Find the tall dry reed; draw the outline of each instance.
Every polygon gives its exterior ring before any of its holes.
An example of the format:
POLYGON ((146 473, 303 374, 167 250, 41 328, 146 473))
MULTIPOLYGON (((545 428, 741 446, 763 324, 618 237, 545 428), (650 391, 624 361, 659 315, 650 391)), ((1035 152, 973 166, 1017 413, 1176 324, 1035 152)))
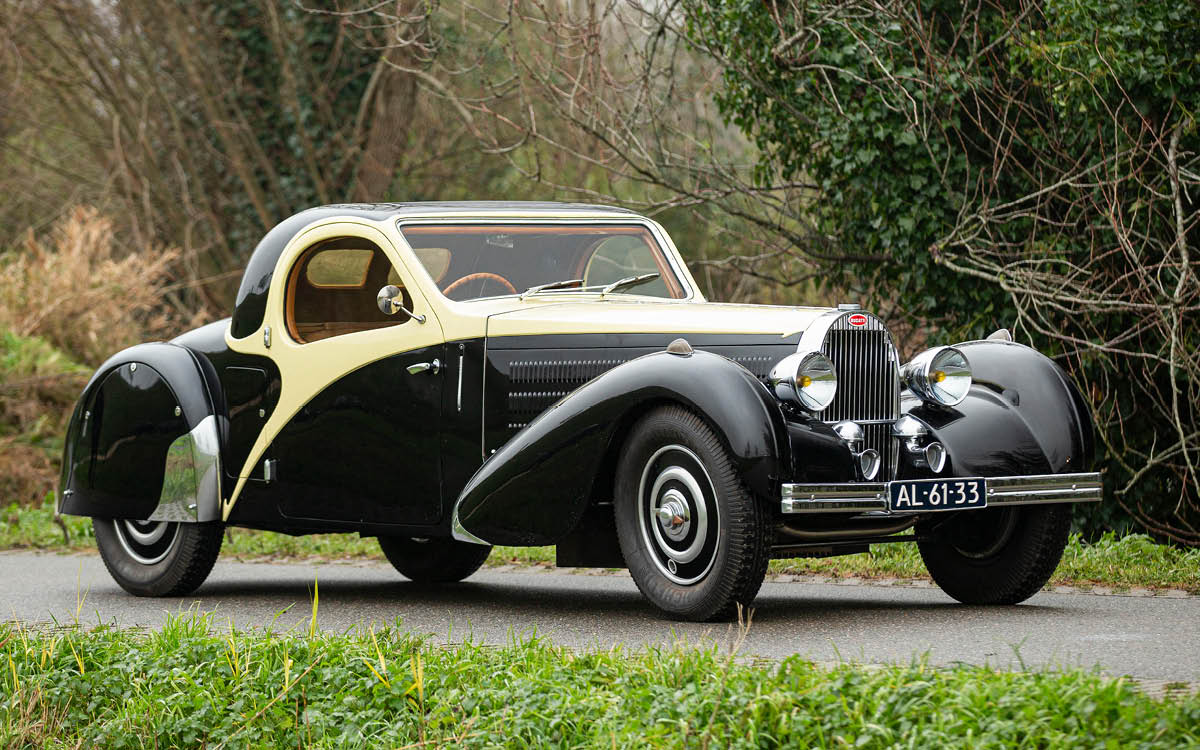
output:
POLYGON ((181 322, 163 298, 162 291, 179 252, 169 248, 141 248, 131 251, 116 246, 113 221, 91 207, 79 206, 58 223, 46 237, 35 236, 31 230, 20 245, 0 255, 0 326, 22 336, 39 336, 80 362, 96 365, 118 349, 149 339, 168 336, 179 328, 181 322))

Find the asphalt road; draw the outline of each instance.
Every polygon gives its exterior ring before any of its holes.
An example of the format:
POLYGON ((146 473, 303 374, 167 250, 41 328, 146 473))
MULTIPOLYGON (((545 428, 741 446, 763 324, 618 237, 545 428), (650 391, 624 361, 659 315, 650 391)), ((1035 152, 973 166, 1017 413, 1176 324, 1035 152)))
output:
MULTIPOLYGON (((731 635, 729 626, 667 621, 643 600, 628 576, 545 571, 484 570, 462 584, 440 587, 417 586, 380 564, 219 563, 205 585, 191 598, 141 599, 127 595, 112 581, 97 556, 0 552, 0 618, 30 622, 80 622, 156 627, 168 613, 192 608, 215 613, 216 623, 284 628, 308 625, 313 579, 319 579, 319 624, 329 630, 399 621, 401 628, 441 640, 471 638, 497 644, 534 633, 572 648, 635 647, 681 641, 693 645, 727 644, 731 635)), ((963 662, 1001 667, 1097 667, 1106 673, 1146 679, 1200 683, 1200 598, 1144 597, 1042 592, 1021 606, 988 608, 958 605, 935 588, 767 582, 759 594, 751 628, 740 654, 780 659, 796 653, 818 661, 905 662, 925 654, 933 664, 963 662)))

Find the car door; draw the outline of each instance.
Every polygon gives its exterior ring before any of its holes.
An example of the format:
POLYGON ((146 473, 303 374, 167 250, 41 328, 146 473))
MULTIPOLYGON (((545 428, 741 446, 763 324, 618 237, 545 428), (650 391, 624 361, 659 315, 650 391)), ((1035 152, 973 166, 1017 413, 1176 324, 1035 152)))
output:
POLYGON ((380 310, 375 297, 382 286, 392 284, 402 289, 399 301, 411 312, 419 295, 407 272, 382 249, 387 239, 358 230, 352 235, 335 235, 327 229, 294 258, 283 292, 283 326, 270 353, 280 366, 285 396, 301 402, 271 440, 253 481, 271 482, 282 514, 290 518, 362 524, 426 525, 436 523, 445 512, 441 490, 439 437, 445 354, 440 328, 431 311, 424 307, 424 320, 401 311, 389 316, 380 310), (297 399, 297 389, 309 391, 297 399))

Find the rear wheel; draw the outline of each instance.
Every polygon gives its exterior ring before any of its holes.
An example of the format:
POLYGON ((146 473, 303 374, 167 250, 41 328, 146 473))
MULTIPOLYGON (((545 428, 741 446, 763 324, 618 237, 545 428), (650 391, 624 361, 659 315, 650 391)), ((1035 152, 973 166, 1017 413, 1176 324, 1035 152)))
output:
POLYGON ((450 539, 399 537, 382 537, 377 538, 382 551, 396 570, 406 577, 416 582, 443 583, 458 582, 470 576, 482 566, 491 552, 491 546, 472 544, 450 539))
POLYGON ((1068 540, 1071 514, 1069 505, 1051 505, 998 508, 959 513, 936 526, 925 529, 934 540, 918 542, 920 553, 932 578, 947 594, 961 602, 971 604, 1016 604, 1032 596, 1044 586, 1058 565, 1068 540))
POLYGON ((635 426, 622 450, 615 486, 615 516, 621 551, 637 586, 648 600, 669 615, 695 621, 732 618, 739 606, 748 607, 761 586, 769 559, 770 527, 768 511, 745 489, 729 456, 714 432, 695 414, 681 407, 671 406, 653 411, 635 426))
POLYGON ((138 596, 179 596, 191 593, 203 583, 213 568, 223 542, 223 526, 218 523, 180 523, 160 521, 140 521, 121 519, 93 519, 93 527, 102 560, 115 581, 128 592, 138 596))

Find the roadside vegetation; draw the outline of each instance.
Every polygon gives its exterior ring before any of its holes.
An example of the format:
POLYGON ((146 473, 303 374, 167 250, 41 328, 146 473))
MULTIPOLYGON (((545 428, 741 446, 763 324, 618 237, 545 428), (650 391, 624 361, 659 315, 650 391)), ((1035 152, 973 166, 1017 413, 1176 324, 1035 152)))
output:
MULTIPOLYGON (((1110 533, 1091 543, 1074 534, 1049 585, 1100 586, 1119 590, 1133 588, 1174 588, 1200 594, 1200 550, 1159 544, 1143 534, 1118 537, 1110 533)), ((231 528, 227 532, 220 559, 293 561, 384 560, 375 539, 351 534, 317 534, 297 537, 270 532, 231 528)), ((95 548, 90 519, 55 516, 51 497, 40 507, 8 506, 0 517, 0 549, 32 549, 52 551, 76 551, 95 548)), ((771 563, 770 573, 806 576, 911 579, 929 578, 915 545, 907 544, 874 545, 868 553, 821 559, 776 560, 771 563)), ((486 565, 491 566, 552 566, 555 558, 554 547, 501 547, 496 547, 486 565)))
POLYGON ((468 641, 443 647, 393 628, 337 634, 321 631, 316 603, 309 628, 287 632, 218 630, 210 617, 190 614, 170 616, 161 630, 148 633, 104 627, 39 630, 0 624, 0 745, 8 747, 341 747, 804 747, 1113 747, 1178 748, 1200 746, 1200 696, 1151 699, 1126 682, 1087 672, 999 672, 983 667, 933 668, 924 663, 873 668, 847 664, 828 669, 795 656, 767 666, 736 658, 738 633, 732 632, 728 649, 677 646, 639 651, 570 651, 533 638, 495 649, 468 641))

